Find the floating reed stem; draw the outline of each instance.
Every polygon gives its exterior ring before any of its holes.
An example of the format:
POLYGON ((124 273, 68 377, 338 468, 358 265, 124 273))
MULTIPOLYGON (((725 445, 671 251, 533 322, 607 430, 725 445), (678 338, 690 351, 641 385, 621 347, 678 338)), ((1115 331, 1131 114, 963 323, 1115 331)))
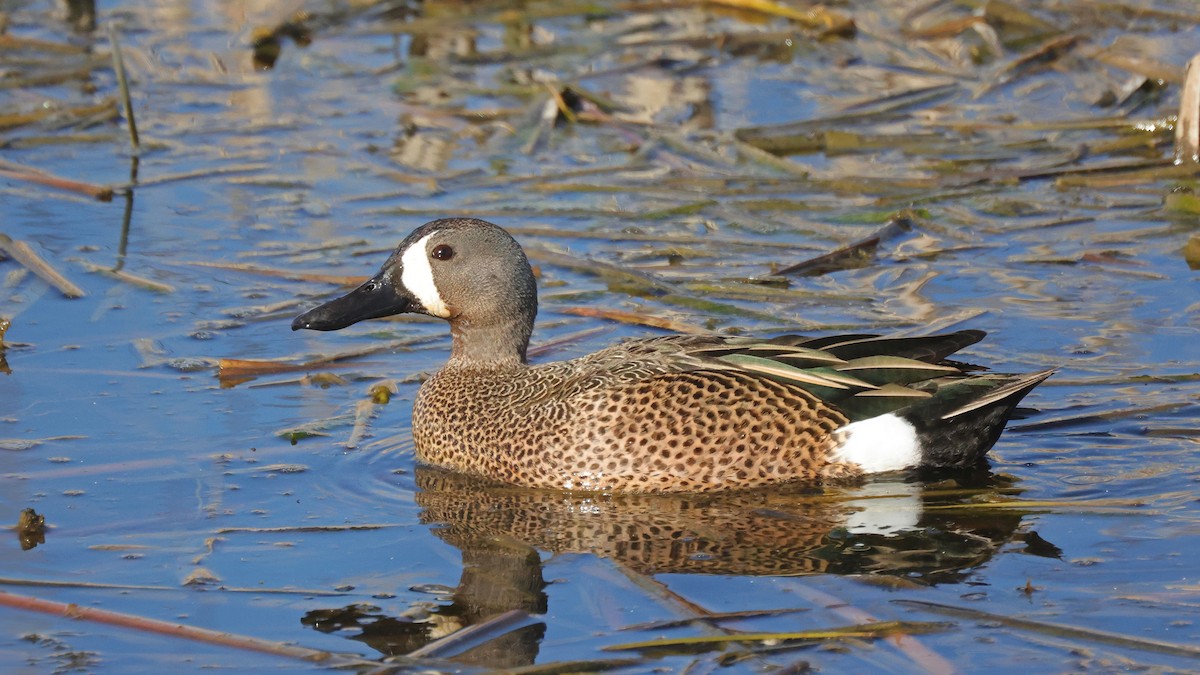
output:
POLYGON ((70 281, 43 259, 25 242, 14 240, 7 235, 0 233, 0 252, 27 268, 40 278, 56 288, 67 298, 81 298, 86 296, 85 291, 70 281))
POLYGON ((128 124, 132 150, 135 155, 140 152, 140 142, 130 96, 127 75, 117 36, 114 27, 109 23, 108 34, 112 53, 113 67, 116 74, 121 98, 128 124))
POLYGON ((901 599, 891 601, 897 604, 944 615, 1004 626, 1012 629, 1037 633, 1059 638, 1086 640, 1114 647, 1161 653, 1190 658, 1200 657, 1200 646, 1170 642, 1126 634, 1036 620, 1018 618, 957 606, 918 600, 901 599))
POLYGON ((142 632, 159 634, 232 648, 259 652, 321 664, 327 667, 365 666, 369 667, 379 665, 373 662, 344 657, 327 652, 240 635, 195 627, 75 604, 69 604, 0 591, 0 606, 27 611, 33 611, 130 629, 142 632))

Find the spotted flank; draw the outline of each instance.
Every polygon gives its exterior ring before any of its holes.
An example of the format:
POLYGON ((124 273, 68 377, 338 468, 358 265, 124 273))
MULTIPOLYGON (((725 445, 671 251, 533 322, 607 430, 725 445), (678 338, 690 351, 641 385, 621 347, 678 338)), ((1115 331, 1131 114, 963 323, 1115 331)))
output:
POLYGON ((785 336, 769 339, 723 336, 667 336, 630 340, 573 360, 541 364, 527 364, 526 353, 537 310, 536 283, 523 250, 502 228, 477 219, 445 219, 431 222, 410 233, 371 281, 294 319, 293 329, 333 330, 367 319, 413 311, 443 318, 450 323, 452 342, 449 362, 421 386, 414 405, 412 427, 417 457, 425 463, 498 481, 539 488, 637 492, 708 491, 839 480, 922 467, 970 467, 982 462, 1020 401, 1053 371, 1014 375, 974 372, 946 359, 986 336, 976 329, 919 337, 844 335, 815 338, 785 336))

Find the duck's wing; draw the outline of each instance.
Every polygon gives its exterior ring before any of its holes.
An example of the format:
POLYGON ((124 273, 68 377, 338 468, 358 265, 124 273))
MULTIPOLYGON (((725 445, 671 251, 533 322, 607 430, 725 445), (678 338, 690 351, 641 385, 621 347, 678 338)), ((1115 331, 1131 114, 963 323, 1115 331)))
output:
POLYGON ((957 332, 925 336, 896 338, 865 334, 837 335, 815 338, 808 338, 801 336, 782 336, 770 342, 822 350, 836 355, 844 359, 851 359, 868 356, 895 356, 933 363, 941 362, 958 351, 984 339, 986 332, 978 330, 963 330, 957 332))
POLYGON ((952 354, 985 338, 986 332, 975 330, 963 331, 929 336, 896 338, 871 335, 845 335, 816 338, 785 336, 764 342, 732 337, 718 342, 677 344, 672 359, 689 369, 710 368, 726 371, 739 370, 753 376, 766 377, 804 389, 843 412, 851 422, 908 409, 923 416, 950 420, 978 410, 1015 403, 1053 372, 1047 371, 1025 375, 980 374, 977 367, 945 361, 952 354))
MULTIPOLYGON (((576 360, 547 366, 561 373, 564 390, 627 383, 674 372, 719 371, 726 376, 764 377, 803 389, 843 411, 851 421, 889 412, 938 396, 939 388, 970 376, 963 365, 945 362, 946 357, 984 338, 984 331, 966 330, 946 334, 900 338, 861 334, 832 336, 816 338, 788 335, 766 340, 737 336, 675 335, 626 341, 576 360)), ((953 407, 968 404, 955 394, 953 407)), ((979 385, 992 382, 994 378, 979 379, 979 385)), ((967 389, 973 391, 992 388, 984 386, 967 389)))
POLYGON ((1051 373, 1047 371, 1028 375, 979 374, 977 367, 946 361, 949 356, 985 338, 985 331, 963 330, 958 332, 916 337, 891 337, 861 334, 822 337, 784 336, 767 340, 735 336, 704 336, 678 335, 629 340, 581 358, 546 366, 558 372, 559 393, 634 382, 659 375, 716 371, 727 377, 767 378, 802 389, 841 412, 851 422, 909 410, 923 418, 955 418, 977 409, 1013 405, 1051 373))
MULTIPOLYGON (((975 372, 979 368, 946 361, 947 357, 985 337, 985 332, 969 330, 933 336, 896 338, 860 335, 808 339, 787 337, 766 342, 732 342, 683 348, 678 358, 691 366, 699 362, 714 370, 767 378, 805 390, 844 415, 852 427, 864 429, 858 422, 884 430, 897 428, 891 422, 902 420, 915 434, 924 466, 962 466, 974 463, 995 442, 1019 401, 1055 371, 1049 370, 1026 374, 998 374, 975 372)), ((877 444, 887 445, 884 431, 877 444)))

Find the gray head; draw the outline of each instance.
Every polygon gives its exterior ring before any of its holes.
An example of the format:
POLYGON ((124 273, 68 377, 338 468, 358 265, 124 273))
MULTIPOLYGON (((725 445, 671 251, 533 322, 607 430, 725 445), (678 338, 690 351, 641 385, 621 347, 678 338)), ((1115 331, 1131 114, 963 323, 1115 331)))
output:
POLYGON ((524 361, 537 307, 536 284, 526 256, 515 240, 499 226, 479 219, 455 218, 431 221, 409 234, 372 278, 348 294, 308 311, 294 319, 291 329, 336 330, 367 319, 406 313, 423 313, 450 321, 453 340, 451 362, 494 364, 524 361))

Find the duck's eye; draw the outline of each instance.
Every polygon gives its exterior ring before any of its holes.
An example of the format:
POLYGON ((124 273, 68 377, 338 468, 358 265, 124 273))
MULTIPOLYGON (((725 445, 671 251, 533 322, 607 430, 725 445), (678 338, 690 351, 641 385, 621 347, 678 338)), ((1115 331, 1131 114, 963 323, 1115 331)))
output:
POLYGON ((373 292, 379 288, 379 284, 376 281, 372 280, 364 284, 364 289, 369 292, 373 292))
POLYGON ((442 244, 435 247, 431 253, 432 257, 438 260, 445 261, 451 259, 455 254, 454 250, 450 245, 442 244))

